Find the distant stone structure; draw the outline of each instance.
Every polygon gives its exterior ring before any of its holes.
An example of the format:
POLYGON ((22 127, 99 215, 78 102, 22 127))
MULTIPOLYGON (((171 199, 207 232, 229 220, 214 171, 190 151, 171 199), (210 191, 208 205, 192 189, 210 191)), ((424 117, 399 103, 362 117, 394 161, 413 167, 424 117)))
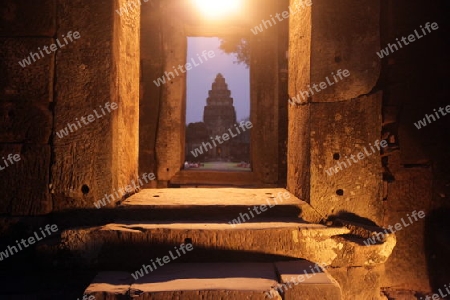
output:
POLYGON ((209 92, 209 96, 206 100, 207 104, 204 108, 203 118, 203 122, 193 123, 188 124, 186 131, 186 160, 194 160, 227 161, 225 160, 236 161, 242 160, 249 161, 249 156, 250 140, 249 131, 244 132, 237 136, 221 144, 216 142, 217 146, 207 152, 203 155, 196 158, 193 157, 190 151, 202 146, 203 141, 212 143, 210 137, 222 136, 224 133, 228 133, 229 129, 235 131, 233 126, 237 123, 235 106, 233 104, 234 101, 225 79, 221 73, 218 73, 215 80, 212 84, 212 88, 209 92))

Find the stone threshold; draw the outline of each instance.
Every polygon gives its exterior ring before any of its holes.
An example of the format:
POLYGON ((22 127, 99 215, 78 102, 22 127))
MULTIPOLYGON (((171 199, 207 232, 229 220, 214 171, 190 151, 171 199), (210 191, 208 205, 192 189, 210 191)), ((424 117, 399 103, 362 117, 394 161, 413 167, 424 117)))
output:
POLYGON ((341 290, 339 284, 322 268, 313 262, 304 260, 269 263, 177 263, 169 264, 136 280, 127 272, 100 272, 86 290, 84 294, 95 296, 95 300, 134 299, 181 299, 185 300, 204 299, 287 299, 322 299, 337 300, 341 299, 341 290))
POLYGON ((187 211, 191 210, 195 213, 204 213, 206 220, 208 215, 213 215, 219 219, 221 215, 226 218, 230 218, 241 213, 254 213, 255 218, 274 217, 289 217, 298 218, 310 223, 320 223, 323 217, 315 211, 308 203, 300 199, 285 189, 281 188, 263 188, 259 189, 239 188, 175 188, 171 189, 144 189, 128 198, 117 207, 121 209, 132 209, 136 210, 145 209, 154 211, 157 210, 162 211, 166 210, 187 211), (261 206, 267 206, 265 211, 258 214, 258 211, 261 206), (255 205, 259 208, 255 210, 255 205))

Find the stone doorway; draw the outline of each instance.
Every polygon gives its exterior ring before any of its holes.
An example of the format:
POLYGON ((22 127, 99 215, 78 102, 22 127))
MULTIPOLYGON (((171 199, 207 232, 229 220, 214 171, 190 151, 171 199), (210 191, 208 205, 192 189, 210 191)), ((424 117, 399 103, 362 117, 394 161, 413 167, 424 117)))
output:
POLYGON ((285 75, 287 68, 288 32, 288 21, 262 34, 256 36, 250 29, 260 22, 261 18, 273 11, 286 10, 288 6, 288 1, 279 1, 267 0, 267 8, 252 12, 252 1, 245 1, 247 15, 224 21, 206 21, 197 15, 187 6, 190 1, 173 0, 157 2, 151 6, 142 6, 141 19, 141 66, 142 70, 140 106, 140 140, 139 173, 155 170, 158 180, 157 187, 176 187, 186 184, 205 184, 262 187, 272 187, 285 185, 287 173, 286 145, 287 133, 287 79, 285 75), (250 154, 251 172, 240 172, 232 171, 222 174, 213 171, 193 172, 183 170, 186 148, 184 137, 186 132, 186 73, 171 76, 167 83, 156 86, 154 80, 173 70, 173 66, 186 65, 187 37, 245 37, 249 39, 250 47, 250 121, 253 125, 249 150, 250 154))
POLYGON ((251 169, 242 166, 250 165, 250 138, 252 127, 250 120, 250 73, 246 48, 248 44, 246 39, 238 37, 234 40, 218 37, 187 37, 188 41, 186 72, 186 122, 185 145, 185 159, 184 170, 192 170, 205 171, 209 170, 222 171, 247 171, 251 169))

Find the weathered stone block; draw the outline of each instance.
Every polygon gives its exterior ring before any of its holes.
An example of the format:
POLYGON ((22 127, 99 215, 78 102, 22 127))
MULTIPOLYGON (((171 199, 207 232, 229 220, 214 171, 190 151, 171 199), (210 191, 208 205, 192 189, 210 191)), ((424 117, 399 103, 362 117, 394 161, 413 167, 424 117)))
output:
POLYGON ((73 132, 68 131, 68 136, 54 136, 54 143, 55 163, 52 167, 53 179, 52 185, 54 193, 58 202, 56 206, 76 207, 80 204, 86 205, 81 189, 84 184, 89 188, 88 200, 100 199, 103 194, 109 192, 112 188, 111 180, 112 144, 112 118, 117 111, 108 112, 104 115, 101 110, 107 102, 111 102, 111 83, 113 76, 111 40, 112 36, 113 13, 111 4, 97 2, 90 6, 82 0, 76 8, 71 4, 64 1, 59 1, 58 5, 60 24, 58 35, 66 34, 70 30, 78 30, 81 37, 66 48, 58 53, 56 70, 57 76, 56 87, 58 91, 55 109, 55 133, 60 134, 71 123, 73 132), (95 120, 86 125, 82 123, 82 116, 87 119, 88 115, 95 115, 95 120), (61 198, 72 198, 63 205, 61 198))
POLYGON ((349 212, 369 219, 380 225, 382 220, 382 194, 381 160, 380 153, 375 146, 371 147, 378 139, 380 143, 381 127, 381 93, 379 93, 345 102, 313 104, 311 108, 311 183, 310 204, 321 213, 326 216, 335 215, 341 212, 349 212), (365 154, 363 158, 356 156, 361 152, 365 154), (353 154, 355 159, 350 159, 353 154), (363 124, 360 120, 365 120, 363 124), (334 173, 330 168, 334 168, 334 173))
POLYGON ((55 0, 41 0, 37 1, 29 0, 3 0, 0 9, 0 36, 45 36, 50 37, 54 35, 56 30, 56 22, 55 18, 56 14, 55 4, 55 0))
MULTIPOLYGON (((293 11, 298 11, 297 13, 290 15, 289 20, 289 91, 289 97, 296 97, 300 92, 306 90, 311 78, 311 50, 312 46, 311 42, 312 36, 312 28, 311 24, 312 6, 304 6, 305 1, 301 0, 290 0, 290 6, 293 11)), ((290 115, 288 119, 292 119, 290 115)), ((301 102, 307 102, 306 100, 301 102)))
POLYGON ((274 263, 280 278, 281 286, 277 285, 280 292, 284 291, 284 299, 316 299, 337 300, 341 300, 341 290, 339 285, 334 278, 318 265, 310 261, 305 260, 303 261, 291 261, 274 263))
POLYGON ((4 131, 0 132, 0 141, 7 143, 25 143, 48 144, 51 135, 53 118, 48 106, 44 105, 26 103, 26 101, 17 101, 13 102, 0 102, 0 127, 4 129, 4 131))
MULTIPOLYGON (((129 184, 131 180, 136 178, 138 171, 139 139, 139 107, 140 85, 140 39, 141 29, 140 24, 141 6, 137 6, 133 12, 125 16, 119 16, 115 11, 113 43, 113 55, 111 63, 115 70, 114 76, 112 80, 118 86, 112 90, 111 99, 119 104, 118 113, 112 119, 113 156, 112 157, 112 176, 113 184, 115 188, 124 186, 129 184)), ((120 6, 129 4, 129 0, 120 0, 117 4, 120 6)), ((148 2, 138 1, 142 5, 148 5, 153 6, 153 2, 148 2)), ((143 172, 149 172, 154 170, 146 170, 143 172)))
POLYGON ((55 40, 48 38, 0 38, 0 101, 17 101, 21 100, 30 103, 40 103, 45 104, 52 101, 53 93, 52 89, 54 74, 54 57, 55 53, 48 54, 43 51, 41 56, 39 48, 53 44, 55 40), (33 53, 34 60, 29 56, 33 53), (27 62, 22 61, 26 58, 27 62), (19 62, 24 66, 23 68, 19 62))
POLYGON ((212 223, 134 224, 110 224, 105 226, 80 229, 67 230, 63 232, 62 237, 64 248, 71 252, 81 265, 92 265, 113 267, 119 269, 142 266, 142 259, 163 256, 181 241, 190 240, 196 250, 185 257, 191 261, 267 261, 276 257, 306 258, 312 261, 320 262, 325 265, 348 266, 374 265, 384 263, 389 256, 395 243, 395 238, 382 244, 366 246, 335 236, 349 234, 349 229, 334 227, 328 228, 323 226, 289 222, 278 223, 274 222, 262 222, 258 223, 246 223, 234 228, 228 224, 212 223), (240 241, 234 244, 229 241, 240 241))
MULTIPOLYGON (((14 215, 35 215, 49 213, 52 208, 52 202, 48 187, 49 179, 50 153, 50 146, 43 146, 11 144, 1 144, 0 149, 1 157, 7 158, 8 154, 16 154, 20 155, 20 160, 0 171, 0 182, 3 182, 3 187, 9 187, 0 190, 0 213, 8 213, 14 215)), ((2 167, 5 165, 2 158, 1 160, 2 167)))
POLYGON ((312 7, 312 20, 311 25, 313 29, 311 37, 311 70, 310 81, 311 85, 326 82, 327 76, 331 83, 335 82, 332 72, 336 74, 338 70, 349 70, 350 76, 342 80, 338 77, 339 81, 316 93, 312 97, 313 102, 331 102, 352 99, 368 93, 372 90, 378 80, 382 62, 376 53, 380 47, 380 3, 376 1, 365 0, 356 2, 347 0, 337 2, 322 0, 314 0, 312 7))
POLYGON ((290 108, 289 115, 289 121, 288 154, 288 162, 287 189, 301 199, 309 202, 310 184, 309 186, 310 176, 310 154, 309 156, 311 142, 310 135, 310 106, 300 106, 296 108, 290 108))
POLYGON ((386 265, 386 275, 383 279, 384 286, 401 286, 410 289, 421 290, 426 291, 430 289, 428 277, 429 267, 427 264, 428 255, 432 254, 424 252, 425 238, 425 221, 428 217, 430 204, 430 199, 432 199, 433 189, 432 171, 431 168, 410 168, 408 169, 400 168, 392 172, 396 180, 389 184, 389 190, 387 202, 385 220, 383 226, 394 225, 397 223, 402 223, 402 217, 407 225, 412 224, 400 231, 396 232, 397 240, 397 245, 386 265), (425 214, 425 219, 420 219, 411 224, 408 217, 414 211, 424 210, 425 214))
POLYGON ((333 262, 332 267, 344 267, 349 266, 349 261, 351 261, 353 266, 370 266, 384 264, 391 255, 396 245, 397 240, 395 235, 389 234, 391 235, 385 235, 385 241, 383 242, 368 246, 363 242, 367 242, 367 239, 363 239, 342 237, 335 237, 335 242, 341 242, 339 245, 339 251, 336 251, 337 256, 333 262))
POLYGON ((76 6, 65 1, 58 1, 59 23, 58 36, 65 34, 69 31, 79 31, 80 37, 57 54, 57 76, 56 87, 58 91, 55 109, 55 132, 59 133, 70 126, 73 130, 67 136, 61 137, 55 135, 54 140, 55 163, 52 168, 53 190, 58 200, 65 203, 58 203, 57 207, 65 208, 92 205, 93 200, 99 200, 107 193, 113 193, 115 189, 124 187, 136 177, 137 169, 138 136, 139 62, 139 8, 134 13, 121 16, 114 11, 127 1, 100 1, 96 2, 78 1, 76 6), (87 125, 81 118, 88 118, 87 125), (107 110, 108 104, 113 109, 107 110))
POLYGON ((86 298, 94 296, 96 300, 126 300, 130 299, 129 295, 129 291, 131 284, 133 280, 128 272, 102 272, 97 275, 92 282, 85 291, 84 294, 90 296, 86 298))
POLYGON ((379 266, 374 268, 355 267, 349 268, 328 268, 327 270, 340 285, 342 290, 342 300, 366 299, 377 300, 381 300, 380 283, 381 278, 384 274, 383 266, 379 266))
MULTIPOLYGON (((123 300, 127 299, 150 300, 190 299, 194 300, 199 299, 211 300, 220 299, 241 299, 262 300, 267 299, 267 292, 273 286, 277 284, 275 270, 273 264, 269 263, 262 264, 248 263, 218 264, 202 264, 196 263, 180 264, 175 262, 164 265, 154 273, 150 272, 143 277, 135 279, 127 272, 100 272, 86 290, 84 294, 94 296, 96 300, 123 300)), ((281 296, 276 291, 273 300, 280 300, 281 296)))
POLYGON ((264 48, 264 51, 254 51, 255 54, 251 57, 250 78, 252 78, 251 83, 251 106, 255 107, 251 112, 251 122, 258 125, 251 129, 251 142, 252 168, 263 183, 277 183, 278 179, 278 171, 279 167, 278 162, 278 133, 279 125, 278 120, 279 116, 278 105, 278 101, 285 101, 285 99, 278 99, 278 91, 272 87, 278 87, 278 77, 272 75, 277 73, 277 65, 276 61, 277 53, 277 48, 274 36, 267 35, 264 39, 258 41, 254 47, 259 50, 264 48), (264 66, 264 69, 259 69, 260 66, 264 66))
MULTIPOLYGON (((164 100, 160 102, 159 121, 155 147, 158 164, 157 176, 158 180, 168 181, 179 171, 184 159, 183 153, 184 149, 182 141, 185 141, 185 121, 184 110, 186 105, 184 99, 186 91, 186 75, 182 74, 172 79, 159 89, 164 100)), ((162 19, 166 20, 170 26, 162 26, 161 30, 164 38, 163 42, 165 71, 171 70, 172 66, 176 66, 186 60, 187 46, 187 40, 183 29, 183 23, 179 15, 173 15, 179 1, 168 1, 166 2, 161 2, 161 9, 162 19)))
MULTIPOLYGON (((152 273, 139 279, 131 285, 131 293, 137 295, 136 299, 143 300, 158 300, 181 299, 193 300, 196 299, 241 299, 262 300, 267 299, 265 292, 277 283, 275 274, 273 264, 269 263, 236 263, 222 264, 218 263, 208 264, 181 264, 173 263, 162 267, 158 272, 152 273)), ((282 299, 276 297, 273 299, 282 299)))

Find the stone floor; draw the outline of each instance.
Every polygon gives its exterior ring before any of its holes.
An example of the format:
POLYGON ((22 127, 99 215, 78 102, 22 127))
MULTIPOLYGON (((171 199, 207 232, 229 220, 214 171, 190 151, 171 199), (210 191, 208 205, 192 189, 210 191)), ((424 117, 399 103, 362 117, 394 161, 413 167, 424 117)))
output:
POLYGON ((222 188, 191 188, 187 189, 145 189, 129 198, 124 201, 120 206, 137 206, 141 205, 146 206, 156 206, 160 205, 167 206, 181 206, 186 207, 200 205, 213 205, 218 207, 230 205, 258 205, 267 204, 267 200, 274 204, 276 200, 279 205, 303 205, 302 201, 282 188, 256 189, 222 188))
POLYGON ((136 299, 184 299, 188 300, 207 299, 215 300, 220 299, 284 299, 288 300, 301 299, 310 299, 311 295, 318 299, 341 300, 341 292, 338 284, 322 268, 312 269, 316 264, 309 261, 293 261, 282 263, 231 263, 225 264, 221 263, 197 264, 188 263, 184 264, 170 264, 156 272, 149 274, 137 279, 131 278, 129 273, 121 272, 101 272, 86 290, 86 294, 95 296, 97 300, 106 299, 110 300, 131 298, 136 299))
POLYGON ((281 188, 259 189, 217 188, 184 188, 180 189, 167 189, 143 190, 120 203, 117 207, 107 207, 52 216, 55 223, 61 224, 66 223, 61 230, 61 239, 52 244, 42 244, 28 257, 17 256, 7 263, 12 271, 3 273, 0 279, 0 299, 81 299, 83 292, 95 296, 96 300, 155 299, 288 299, 349 299, 341 297, 342 290, 330 274, 318 275, 278 291, 277 286, 289 283, 290 278, 310 271, 316 263, 334 268, 380 263, 393 246, 393 242, 367 247, 347 237, 351 230, 343 226, 328 226, 321 224, 322 218, 310 205, 281 188), (193 244, 194 250, 153 272, 144 275, 142 267, 175 251, 183 244, 193 244), (144 276, 138 281, 130 277, 139 269, 144 276), (241 218, 241 223, 233 226, 232 219, 241 218), (365 261, 368 256, 374 259, 369 262, 365 261), (86 223, 80 226, 82 217, 86 223), (259 207, 259 214, 253 209, 259 207), (27 280, 34 284, 27 285, 27 280))

